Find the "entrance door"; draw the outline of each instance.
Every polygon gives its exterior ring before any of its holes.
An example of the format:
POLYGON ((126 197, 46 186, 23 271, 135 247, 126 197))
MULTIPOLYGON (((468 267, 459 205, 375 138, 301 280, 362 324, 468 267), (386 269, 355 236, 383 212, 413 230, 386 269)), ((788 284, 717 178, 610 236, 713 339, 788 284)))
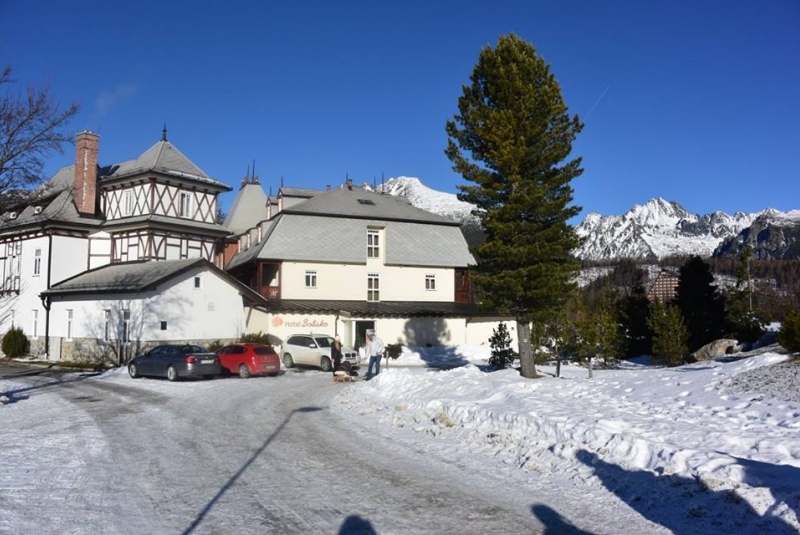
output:
POLYGON ((360 320, 355 322, 355 339, 354 348, 357 350, 364 347, 366 343, 366 331, 369 329, 375 329, 375 320, 360 320))

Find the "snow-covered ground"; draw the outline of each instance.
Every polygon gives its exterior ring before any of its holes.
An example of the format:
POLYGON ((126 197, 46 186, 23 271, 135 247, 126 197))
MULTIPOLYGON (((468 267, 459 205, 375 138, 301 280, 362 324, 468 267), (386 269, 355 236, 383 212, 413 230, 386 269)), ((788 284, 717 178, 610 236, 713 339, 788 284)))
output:
POLYGON ((668 369, 629 362, 615 369, 595 370, 590 380, 586 368, 575 365, 562 366, 561 378, 555 378, 555 367, 538 367, 542 379, 522 379, 514 369, 486 373, 489 351, 487 347, 405 349, 399 360, 374 379, 346 389, 340 396, 341 406, 352 413, 414 434, 420 442, 440 442, 443 455, 465 448, 533 482, 541 479, 566 480, 587 494, 611 492, 648 519, 676 533, 800 533, 800 363, 777 351, 739 355, 727 362, 709 361, 668 369), (422 371, 429 366, 461 366, 447 371, 422 371))
MULTIPOLYGON (((470 506, 451 504, 452 517, 434 521, 448 497, 434 498, 439 480, 429 480, 431 496, 414 499, 421 487, 393 488, 386 474, 426 458, 430 478, 446 464, 462 472, 462 483, 483 495, 513 493, 523 509, 513 509, 514 500, 502 500, 496 515, 519 515, 546 527, 544 533, 784 534, 800 532, 800 364, 775 350, 733 356, 729 359, 665 369, 632 362, 611 370, 595 369, 592 380, 583 366, 564 365, 559 379, 551 366, 540 366, 541 379, 522 379, 515 370, 487 371, 488 346, 407 349, 373 380, 334 385, 323 372, 287 373, 276 378, 180 383, 130 378, 120 369, 95 377, 64 378, 55 386, 20 387, 21 378, 0 378, 0 393, 13 392, 9 404, 0 406, 0 533, 89 533, 106 527, 108 533, 179 533, 187 523, 179 508, 144 514, 159 501, 184 499, 191 505, 208 503, 187 532, 210 533, 224 525, 243 533, 267 532, 235 510, 233 497, 257 488, 264 495, 267 473, 272 486, 293 483, 299 496, 258 502, 277 512, 286 533, 339 523, 343 515, 366 508, 373 528, 339 533, 435 533, 445 526, 461 534, 483 529, 465 514, 470 506), (319 451, 346 451, 348 441, 358 444, 367 469, 326 481, 331 469, 318 461, 319 451), (211 468, 188 474, 174 466, 181 458, 156 462, 131 454, 151 448, 166 451, 179 442, 184 451, 201 452, 211 468), (315 491, 343 487, 354 500, 339 512, 321 508, 292 511, 312 502, 315 491), (431 511, 416 510, 416 521, 389 516, 387 500, 430 505, 431 511), (324 408, 328 402, 333 413, 303 413, 308 426, 285 428, 283 412, 301 412, 309 402, 324 408), (216 414, 240 416, 195 428, 197 444, 186 434, 190 417, 197 424, 216 414), (252 444, 263 444, 256 454, 275 441, 271 457, 255 457, 252 444), (362 490, 356 477, 380 473, 362 490), (377 505, 364 506, 362 492, 377 497, 377 505), (325 422, 350 422, 326 432, 325 422), (291 455, 294 448, 302 448, 304 462, 291 455), (177 488, 163 487, 169 476, 177 488), (306 391, 309 398, 297 400, 297 393, 306 391), (224 449, 238 448, 236 457, 224 449), (297 478, 309 480, 302 488, 297 478)), ((531 533, 522 524, 502 532, 531 533)))

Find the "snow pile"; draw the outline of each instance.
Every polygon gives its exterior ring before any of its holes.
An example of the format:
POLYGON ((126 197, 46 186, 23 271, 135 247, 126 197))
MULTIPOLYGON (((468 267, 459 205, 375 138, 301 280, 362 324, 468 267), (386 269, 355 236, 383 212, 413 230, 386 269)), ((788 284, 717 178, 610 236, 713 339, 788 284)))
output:
POLYGON ((798 363, 781 354, 769 352, 728 362, 706 362, 675 368, 661 368, 629 363, 612 370, 595 370, 591 380, 585 368, 575 365, 562 366, 562 378, 556 378, 552 366, 539 367, 543 379, 522 379, 513 368, 487 373, 488 347, 462 347, 407 350, 375 379, 348 387, 339 395, 340 407, 352 417, 376 418, 380 422, 485 454, 531 478, 565 476, 591 494, 603 486, 644 515, 676 531, 704 528, 707 532, 768 533, 792 533, 800 529, 800 405, 797 400, 798 363), (762 377, 748 389, 749 375, 762 377), (458 366, 462 367, 439 371, 424 368, 458 366))

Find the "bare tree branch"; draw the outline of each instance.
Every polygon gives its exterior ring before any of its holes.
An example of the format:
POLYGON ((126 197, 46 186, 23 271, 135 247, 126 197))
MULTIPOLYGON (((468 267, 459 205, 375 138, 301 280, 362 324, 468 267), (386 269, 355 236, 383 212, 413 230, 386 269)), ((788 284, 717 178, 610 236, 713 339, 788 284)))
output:
POLYGON ((62 129, 79 112, 79 104, 71 103, 64 110, 53 96, 48 82, 39 86, 31 84, 21 91, 13 85, 17 82, 11 76, 12 68, 8 66, 2 70, 0 81, 0 211, 4 211, 13 197, 18 199, 21 193, 44 182, 46 178, 42 176, 46 159, 53 153, 63 153, 63 145, 72 141, 71 136, 62 129))

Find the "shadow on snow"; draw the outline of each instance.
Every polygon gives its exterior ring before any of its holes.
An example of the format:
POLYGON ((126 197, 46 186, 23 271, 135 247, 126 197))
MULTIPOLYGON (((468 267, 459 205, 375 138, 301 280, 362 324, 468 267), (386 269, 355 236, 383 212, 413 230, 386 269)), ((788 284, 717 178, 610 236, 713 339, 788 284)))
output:
MULTIPOLYGON (((683 477, 674 474, 664 475, 642 470, 628 470, 604 461, 594 453, 582 450, 576 454, 577 460, 592 468, 595 474, 608 490, 648 520, 667 528, 676 535, 693 535, 697 533, 735 533, 739 535, 769 533, 773 535, 797 533, 796 529, 778 517, 761 515, 732 490, 714 490, 698 479, 683 477)), ((736 460, 746 468, 748 481, 758 485, 770 486, 776 497, 788 500, 788 507, 797 507, 796 487, 790 490, 788 481, 798 481, 799 470, 794 467, 781 466, 738 459, 736 460), (782 495, 775 493, 776 488, 782 495)))
POLYGON ((309 413, 323 410, 318 407, 303 407, 294 410, 288 414, 281 424, 276 429, 228 481, 217 493, 203 508, 192 523, 181 534, 187 535, 193 532, 199 525, 214 506, 222 497, 236 482, 239 478, 249 467, 264 451, 269 445, 280 433, 293 417, 297 413, 309 413))

